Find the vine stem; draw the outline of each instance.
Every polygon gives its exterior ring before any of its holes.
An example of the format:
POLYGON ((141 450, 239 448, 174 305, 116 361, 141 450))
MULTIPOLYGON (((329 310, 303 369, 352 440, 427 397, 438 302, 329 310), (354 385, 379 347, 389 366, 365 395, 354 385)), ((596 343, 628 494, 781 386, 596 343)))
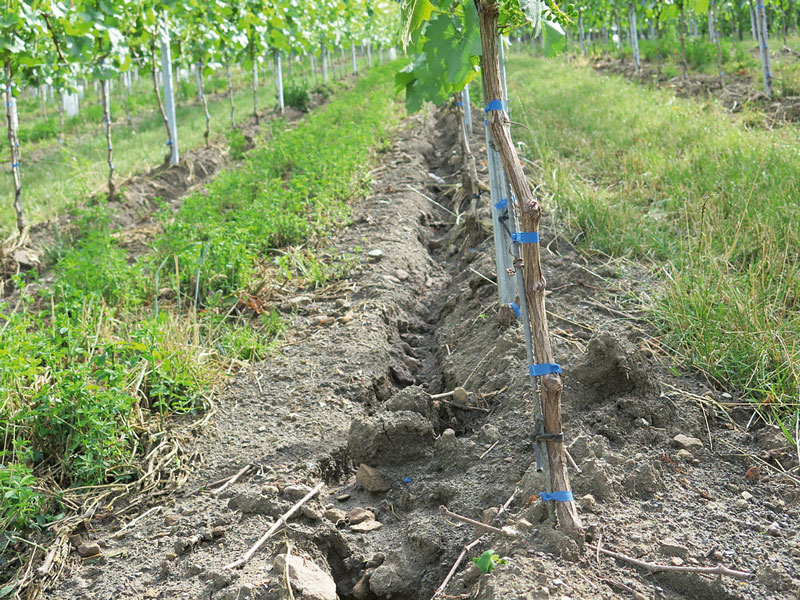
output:
MULTIPOLYGON (((513 207, 523 232, 538 233, 541 216, 541 207, 528 184, 510 133, 510 123, 504 110, 490 110, 487 115, 490 130, 515 195, 513 207)), ((523 277, 536 364, 554 362, 545 305, 545 292, 546 284, 541 265, 540 247, 538 243, 525 243, 521 245, 523 277)), ((548 435, 547 446, 552 490, 570 492, 570 487, 563 441, 559 436, 562 432, 561 403, 562 382, 559 373, 549 373, 539 378, 544 431, 548 435)), ((497 0, 475 0, 479 15, 482 50, 482 69, 487 93, 486 102, 503 98, 499 63, 498 32, 499 6, 497 0)), ((555 511, 560 525, 566 532, 575 533, 582 531, 582 525, 574 500, 555 502, 555 511)))

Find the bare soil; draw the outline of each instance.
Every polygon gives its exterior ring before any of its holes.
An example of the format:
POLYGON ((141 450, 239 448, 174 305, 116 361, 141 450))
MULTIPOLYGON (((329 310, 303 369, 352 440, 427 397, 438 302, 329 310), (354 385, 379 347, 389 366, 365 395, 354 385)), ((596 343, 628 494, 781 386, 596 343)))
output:
MULTIPOLYGON (((797 458, 782 435, 757 420, 730 394, 675 366, 639 313, 621 304, 629 292, 656 286, 653 275, 632 264, 598 262, 577 251, 546 216, 543 233, 544 268, 548 276, 548 306, 557 359, 565 371, 564 431, 576 468, 570 473, 586 531, 580 537, 567 537, 550 520, 537 494, 545 485, 535 466, 530 388, 521 326, 497 302, 488 197, 481 199, 485 241, 472 247, 466 228, 408 186, 448 206, 452 188, 435 183, 431 171, 449 182, 459 180, 454 116, 428 113, 407 119, 373 177, 372 194, 356 205, 353 225, 332 240, 332 251, 352 252, 356 244, 366 250, 339 293, 316 297, 296 311, 290 342, 271 358, 236 376, 215 402, 217 409, 207 430, 173 429, 190 455, 202 456, 186 486, 129 512, 124 499, 107 508, 108 519, 87 519, 74 531, 60 578, 39 596, 48 599, 233 599, 325 598, 280 564, 287 547, 323 582, 332 577, 339 599, 429 599, 474 533, 472 526, 441 516, 439 506, 478 520, 509 504, 494 525, 515 527, 521 536, 489 534, 471 551, 442 597, 492 599, 551 598, 798 599, 800 548, 797 458), (722 564, 754 574, 745 581, 686 573, 653 573, 597 553, 595 545, 672 567, 722 564), (296 501, 320 482, 325 486, 242 569, 226 570, 296 501), (488 549, 508 560, 484 576, 470 562, 488 549), (97 542, 100 555, 81 558, 74 545, 97 542), (249 464, 253 468, 219 494, 220 482, 249 464), (696 439, 681 453, 672 439, 679 433, 696 439), (430 397, 463 386, 467 397, 430 397), (127 527, 149 508, 158 508, 127 527)), ((482 157, 482 130, 477 116, 473 149, 482 157)))

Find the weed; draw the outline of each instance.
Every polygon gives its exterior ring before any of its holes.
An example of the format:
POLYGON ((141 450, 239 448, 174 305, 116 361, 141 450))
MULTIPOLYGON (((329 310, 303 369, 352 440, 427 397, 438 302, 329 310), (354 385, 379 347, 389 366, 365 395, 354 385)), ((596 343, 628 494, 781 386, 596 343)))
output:
POLYGON ((239 160, 243 158, 248 146, 247 140, 241 130, 237 129, 231 129, 226 132, 226 136, 230 150, 229 149, 230 156, 232 160, 239 160))
POLYGON ((285 104, 303 112, 308 112, 310 99, 310 96, 307 82, 303 81, 288 83, 284 89, 284 98, 285 104))

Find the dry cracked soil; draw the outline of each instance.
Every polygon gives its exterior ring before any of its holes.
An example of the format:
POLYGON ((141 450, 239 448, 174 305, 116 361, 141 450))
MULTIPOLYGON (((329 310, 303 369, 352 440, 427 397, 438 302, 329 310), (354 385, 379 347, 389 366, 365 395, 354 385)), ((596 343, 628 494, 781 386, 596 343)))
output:
MULTIPOLYGON (((427 112, 404 121, 373 175, 372 193, 354 207, 354 223, 332 240, 333 250, 344 253, 360 246, 359 263, 337 293, 295 301, 292 341, 268 359, 235 376, 216 400, 216 412, 205 429, 176 431, 201 460, 186 486, 116 519, 89 522, 75 534, 62 579, 42 596, 50 600, 163 599, 262 600, 284 598, 327 600, 430 599, 466 545, 476 537, 475 527, 442 514, 440 508, 517 531, 518 536, 489 532, 468 553, 440 598, 488 599, 798 599, 800 551, 796 457, 781 434, 759 422, 732 395, 673 365, 650 326, 623 299, 657 284, 652 274, 630 263, 598 261, 578 251, 548 216, 543 223, 543 265, 548 278, 548 305, 557 361, 564 367, 564 432, 574 465, 570 473, 585 531, 571 538, 552 523, 537 493, 546 486, 535 466, 531 391, 521 325, 497 302, 488 197, 481 199, 482 237, 472 246, 466 227, 421 194, 453 209, 449 184, 460 180, 455 116, 446 112, 427 112), (229 569, 281 516, 321 484, 320 492, 303 504, 242 568, 229 569), (744 580, 679 569, 720 565, 752 573, 744 580), (597 546, 674 570, 659 573, 600 553, 597 546), (506 559, 490 573, 482 574, 471 560, 488 550, 506 559), (224 481, 248 467, 234 483, 224 481)), ((485 157, 478 123, 472 147, 485 157)))

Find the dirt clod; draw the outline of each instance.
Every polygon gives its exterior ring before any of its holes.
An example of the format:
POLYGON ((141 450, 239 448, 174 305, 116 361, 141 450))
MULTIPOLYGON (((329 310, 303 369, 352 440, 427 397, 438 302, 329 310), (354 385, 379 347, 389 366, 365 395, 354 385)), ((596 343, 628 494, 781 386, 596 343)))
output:
POLYGON ((354 462, 365 462, 398 463, 424 455, 433 441, 433 428, 430 422, 418 413, 406 411, 380 413, 371 417, 360 417, 353 420, 348 439, 349 450, 354 462))
POLYGON ((695 452, 703 449, 704 446, 702 441, 698 438, 687 436, 683 434, 678 434, 672 438, 672 446, 685 450, 689 452, 695 452))
POLYGON ((378 470, 363 463, 359 467, 356 476, 356 481, 366 490, 370 492, 379 493, 388 491, 391 487, 389 484, 378 471, 378 470))
POLYGON ((101 549, 98 543, 93 541, 86 541, 77 546, 77 551, 79 555, 83 558, 88 558, 98 556, 102 553, 101 549))
POLYGON ((596 393, 598 401, 630 392, 645 392, 653 386, 646 371, 646 365, 640 354, 627 343, 609 333, 602 333, 590 340, 584 360, 572 368, 572 374, 576 379, 596 393))

